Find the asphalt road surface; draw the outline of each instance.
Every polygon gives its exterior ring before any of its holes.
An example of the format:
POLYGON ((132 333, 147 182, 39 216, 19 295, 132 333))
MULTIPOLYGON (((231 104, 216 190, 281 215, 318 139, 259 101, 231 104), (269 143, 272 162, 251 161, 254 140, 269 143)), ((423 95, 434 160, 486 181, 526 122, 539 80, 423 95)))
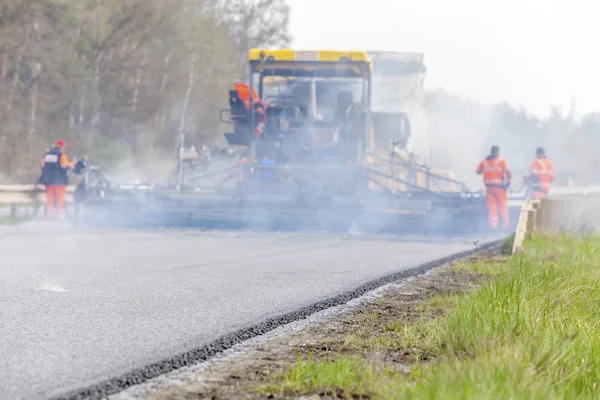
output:
POLYGON ((143 231, 75 231, 49 226, 0 227, 0 399, 45 398, 86 386, 207 343, 222 335, 328 297, 394 271, 405 269, 458 252, 474 248, 473 240, 486 241, 493 237, 368 237, 332 234, 209 232, 186 230, 143 231))

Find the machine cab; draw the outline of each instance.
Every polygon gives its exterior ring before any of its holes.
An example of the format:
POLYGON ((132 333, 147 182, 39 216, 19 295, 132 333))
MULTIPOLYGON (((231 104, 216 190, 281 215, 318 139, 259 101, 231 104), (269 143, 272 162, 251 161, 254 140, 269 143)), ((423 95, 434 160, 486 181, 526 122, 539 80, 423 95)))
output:
MULTIPOLYGON (((224 134, 230 145, 250 146, 253 141, 263 155, 270 156, 268 148, 276 152, 285 152, 288 158, 300 157, 301 153, 310 153, 314 156, 324 156, 333 149, 339 150, 340 146, 356 147, 357 142, 363 143, 367 140, 369 123, 371 79, 371 63, 366 52, 270 50, 252 49, 249 53, 249 85, 259 97, 261 110, 249 107, 233 89, 229 94, 230 120, 234 126, 233 132, 224 134), (255 135, 255 127, 264 121, 264 129, 260 135, 255 135)), ((249 104, 255 104, 256 100, 252 94, 249 104)))

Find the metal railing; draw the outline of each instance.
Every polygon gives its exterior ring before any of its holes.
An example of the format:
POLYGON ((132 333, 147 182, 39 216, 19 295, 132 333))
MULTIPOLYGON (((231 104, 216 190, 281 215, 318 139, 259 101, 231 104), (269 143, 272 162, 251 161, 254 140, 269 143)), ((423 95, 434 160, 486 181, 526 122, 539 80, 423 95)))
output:
MULTIPOLYGON (((4 208, 7 212, 2 214, 0 218, 6 216, 12 219, 19 217, 19 210, 23 208, 27 208, 30 214, 37 214, 40 209, 46 204, 45 186, 41 185, 32 185, 0 185, 0 207, 4 208)), ((68 186, 65 201, 68 205, 73 203, 73 194, 76 188, 75 186, 68 186)))

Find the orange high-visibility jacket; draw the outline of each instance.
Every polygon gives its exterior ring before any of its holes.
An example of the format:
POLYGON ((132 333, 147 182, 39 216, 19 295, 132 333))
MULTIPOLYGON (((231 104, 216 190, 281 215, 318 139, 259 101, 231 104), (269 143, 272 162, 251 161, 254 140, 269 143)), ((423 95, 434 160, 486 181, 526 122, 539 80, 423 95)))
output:
MULTIPOLYGON (((250 90, 251 92, 250 86, 244 83, 236 83, 233 88, 233 89, 238 91, 240 99, 245 103, 247 109, 250 109, 250 90)), ((256 91, 252 89, 252 94, 253 100, 255 103, 260 100, 258 95, 256 91)))
POLYGON ((530 174, 525 178, 531 180, 531 178, 535 176, 537 179, 533 179, 532 187, 534 191, 539 191, 547 193, 549 191, 551 183, 554 181, 555 175, 555 171, 554 167, 552 163, 546 156, 535 159, 530 168, 530 174))
POLYGON ((494 158, 488 157, 481 161, 476 171, 483 174, 483 179, 486 187, 503 187, 510 179, 510 172, 507 161, 503 158, 498 156, 494 158))

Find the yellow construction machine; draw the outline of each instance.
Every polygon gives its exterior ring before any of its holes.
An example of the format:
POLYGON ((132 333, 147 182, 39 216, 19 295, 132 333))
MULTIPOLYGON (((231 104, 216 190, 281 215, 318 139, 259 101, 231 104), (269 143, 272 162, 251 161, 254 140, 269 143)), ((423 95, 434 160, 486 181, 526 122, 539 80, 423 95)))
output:
POLYGON ((230 108, 222 111, 222 121, 233 124, 233 131, 225 134, 228 144, 244 149, 243 162, 239 163, 237 175, 239 206, 246 213, 272 217, 283 212, 294 216, 296 222, 307 214, 317 219, 339 215, 344 221, 354 221, 360 215, 362 220, 387 220, 389 215, 405 214, 444 215, 445 219, 454 221, 456 217, 473 216, 480 211, 482 201, 464 190, 445 191, 442 182, 461 188, 461 184, 447 177, 433 175, 426 165, 420 164, 408 146, 411 135, 410 111, 381 106, 386 80, 399 74, 424 73, 424 66, 418 64, 414 71, 393 70, 395 65, 380 54, 375 52, 376 60, 385 61, 374 65, 370 54, 364 51, 312 51, 252 49, 249 53, 248 85, 254 90, 264 106, 266 121, 263 133, 256 136, 257 114, 240 102, 234 90, 230 92, 230 108), (378 96, 375 111, 373 101, 374 93, 378 96))
POLYGON ((415 158, 410 143, 412 131, 419 132, 418 114, 406 106, 381 107, 382 102, 396 104, 399 100, 384 92, 396 84, 395 76, 405 74, 397 63, 385 61, 387 57, 362 51, 311 51, 251 49, 248 56, 247 100, 237 84, 229 93, 229 108, 221 110, 221 121, 232 126, 224 135, 229 145, 237 150, 236 161, 222 160, 209 167, 189 168, 184 175, 182 161, 177 185, 155 186, 146 192, 144 206, 163 216, 165 210, 174 210, 201 223, 217 226, 350 228, 377 231, 392 229, 414 231, 424 224, 428 231, 458 231, 460 227, 472 229, 477 219, 486 215, 484 200, 462 190, 449 191, 432 184, 438 180, 460 185, 449 178, 437 176, 415 158))

